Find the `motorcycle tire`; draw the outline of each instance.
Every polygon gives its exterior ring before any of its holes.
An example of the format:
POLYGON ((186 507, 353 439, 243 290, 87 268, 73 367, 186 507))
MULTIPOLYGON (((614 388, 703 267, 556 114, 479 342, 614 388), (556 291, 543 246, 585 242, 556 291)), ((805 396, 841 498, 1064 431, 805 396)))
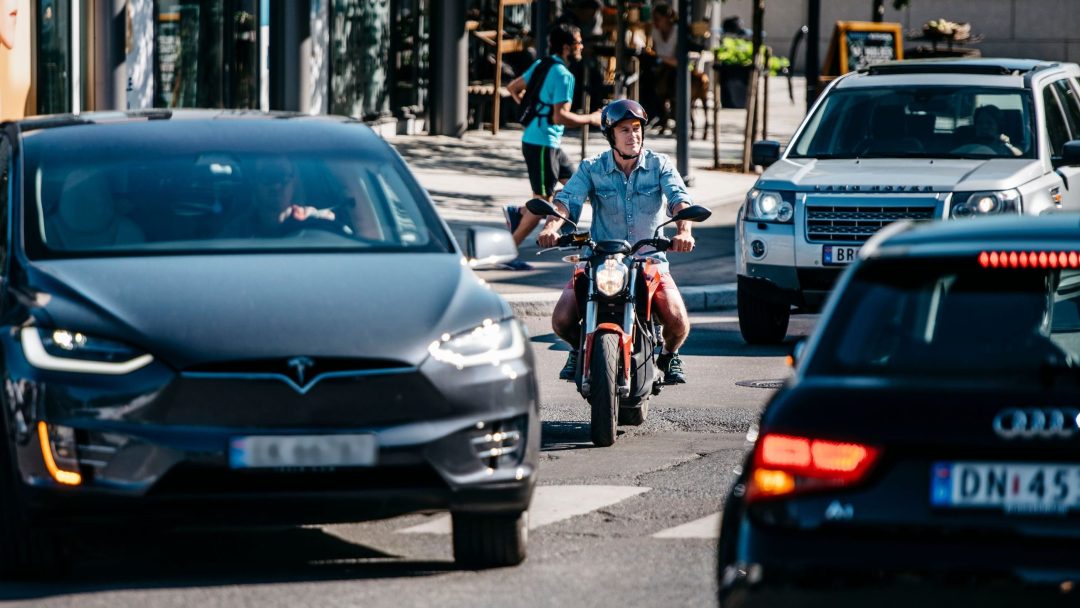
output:
POLYGON ((590 374, 591 388, 589 398, 591 409, 591 437, 594 444, 599 447, 609 447, 616 441, 616 433, 618 406, 617 384, 618 362, 621 356, 620 336, 611 332, 596 335, 593 342, 590 365, 590 374))

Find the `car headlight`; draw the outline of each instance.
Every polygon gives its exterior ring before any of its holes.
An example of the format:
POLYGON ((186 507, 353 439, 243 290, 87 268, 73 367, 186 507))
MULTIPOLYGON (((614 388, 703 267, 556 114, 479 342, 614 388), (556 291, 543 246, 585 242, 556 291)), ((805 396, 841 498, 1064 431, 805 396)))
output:
POLYGON ((459 369, 480 365, 498 365, 504 362, 522 357, 525 352, 525 340, 524 331, 516 320, 510 319, 499 322, 486 319, 481 324, 471 330, 454 335, 445 334, 429 346, 429 352, 433 358, 441 362, 453 365, 459 369))
POLYGON ((621 292, 625 287, 628 281, 629 272, 626 265, 616 258, 608 258, 597 268, 595 276, 596 284, 599 291, 603 294, 609 296, 614 296, 621 292))
POLYGON ((791 222, 794 214, 794 208, 792 203, 784 199, 783 194, 779 192, 754 189, 748 193, 747 207, 747 219, 753 221, 786 223, 791 222))
POLYGON ((1017 189, 1003 191, 991 192, 957 193, 953 194, 953 203, 950 214, 952 218, 965 218, 994 215, 1019 213, 1021 209, 1021 195, 1017 189))
POLYGON ((62 329, 50 329, 34 327, 24 327, 20 333, 23 352, 28 362, 34 367, 46 370, 94 374, 117 375, 127 374, 144 367, 153 361, 153 357, 116 342, 88 336, 78 332, 62 329))

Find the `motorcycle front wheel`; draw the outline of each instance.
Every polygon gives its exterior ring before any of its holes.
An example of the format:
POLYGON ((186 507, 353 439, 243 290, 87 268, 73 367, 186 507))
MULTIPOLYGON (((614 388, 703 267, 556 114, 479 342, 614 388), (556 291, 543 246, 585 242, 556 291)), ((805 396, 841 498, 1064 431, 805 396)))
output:
POLYGON ((615 442, 618 407, 617 382, 618 362, 621 356, 620 336, 612 333, 605 333, 594 336, 590 365, 590 382, 591 386, 589 400, 591 407, 591 437, 594 444, 599 447, 611 446, 615 442))

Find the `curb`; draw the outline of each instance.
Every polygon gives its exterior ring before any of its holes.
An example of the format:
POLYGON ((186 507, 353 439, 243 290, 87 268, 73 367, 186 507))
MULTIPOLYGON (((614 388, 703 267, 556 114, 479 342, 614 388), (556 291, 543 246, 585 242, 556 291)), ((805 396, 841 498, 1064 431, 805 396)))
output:
MULTIPOLYGON (((736 283, 681 287, 680 291, 689 312, 728 310, 736 307, 736 283)), ((539 292, 500 294, 507 301, 516 317, 550 317, 562 291, 548 290, 539 292)))

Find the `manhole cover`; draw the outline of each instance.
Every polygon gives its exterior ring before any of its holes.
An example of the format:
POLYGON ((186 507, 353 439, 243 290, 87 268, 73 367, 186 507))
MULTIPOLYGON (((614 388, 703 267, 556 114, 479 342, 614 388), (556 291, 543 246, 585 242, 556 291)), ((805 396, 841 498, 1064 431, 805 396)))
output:
POLYGON ((785 381, 782 379, 764 379, 760 380, 751 380, 737 381, 735 384, 742 387, 769 389, 778 389, 782 387, 785 381))

